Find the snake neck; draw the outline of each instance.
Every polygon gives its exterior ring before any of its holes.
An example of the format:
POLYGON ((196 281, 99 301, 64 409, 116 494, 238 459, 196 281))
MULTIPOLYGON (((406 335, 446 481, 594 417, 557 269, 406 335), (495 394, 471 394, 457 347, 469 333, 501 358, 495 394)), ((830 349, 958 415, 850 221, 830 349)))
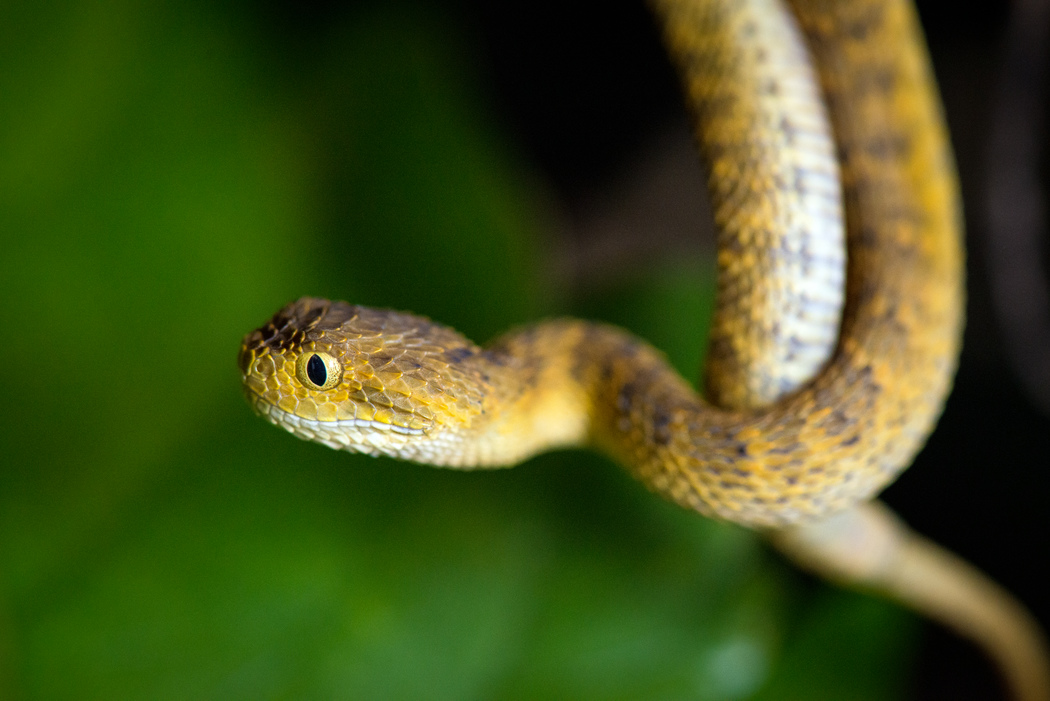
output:
POLYGON ((869 427, 857 402, 870 402, 882 392, 871 372, 857 370, 845 358, 827 372, 822 383, 769 408, 751 411, 724 411, 708 405, 657 349, 624 331, 611 326, 575 320, 555 320, 509 333, 474 359, 484 365, 480 374, 487 378, 486 406, 465 429, 474 435, 469 452, 460 454, 455 467, 489 467, 506 465, 553 448, 586 445, 597 448, 625 466, 650 489, 690 509, 753 526, 776 526, 825 514, 877 491, 902 459, 898 452, 913 450, 917 441, 898 438, 892 446, 869 427), (856 398, 842 410, 814 409, 815 393, 831 407, 851 395, 856 398))

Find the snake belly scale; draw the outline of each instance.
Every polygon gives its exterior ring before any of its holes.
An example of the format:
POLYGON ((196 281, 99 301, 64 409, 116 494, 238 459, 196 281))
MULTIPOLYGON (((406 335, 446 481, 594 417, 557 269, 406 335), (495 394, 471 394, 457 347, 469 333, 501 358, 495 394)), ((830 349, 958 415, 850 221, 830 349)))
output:
MULTIPOLYGON (((842 513, 872 498, 909 464, 936 423, 955 370, 963 321, 964 291, 960 209, 951 152, 914 9, 902 0, 794 1, 790 13, 771 0, 654 0, 669 51, 680 69, 707 168, 719 239, 719 293, 704 400, 649 344, 611 326, 570 319, 549 320, 511 331, 484 348, 426 317, 306 297, 281 308, 264 326, 244 337, 238 358, 246 395, 255 412, 302 438, 340 449, 458 468, 507 467, 550 448, 589 445, 612 455, 652 490, 688 508, 753 528, 790 529, 842 513)), ((1037 635, 1024 635, 1032 660, 1044 655, 1037 635)), ((1045 671, 1024 698, 1046 698, 1045 671)))

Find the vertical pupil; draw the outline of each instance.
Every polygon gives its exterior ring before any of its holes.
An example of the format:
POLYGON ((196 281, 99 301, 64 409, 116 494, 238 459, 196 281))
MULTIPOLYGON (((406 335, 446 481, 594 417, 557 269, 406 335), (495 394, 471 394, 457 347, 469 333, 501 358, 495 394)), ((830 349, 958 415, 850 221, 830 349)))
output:
POLYGON ((309 379, 316 385, 320 387, 324 385, 327 379, 327 368, 320 356, 315 354, 308 360, 306 369, 309 379))

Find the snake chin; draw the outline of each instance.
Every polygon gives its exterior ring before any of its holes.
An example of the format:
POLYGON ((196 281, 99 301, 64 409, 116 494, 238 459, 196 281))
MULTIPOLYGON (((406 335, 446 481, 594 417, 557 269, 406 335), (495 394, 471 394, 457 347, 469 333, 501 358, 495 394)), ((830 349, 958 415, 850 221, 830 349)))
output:
POLYGON ((331 448, 375 456, 384 455, 397 458, 413 459, 407 456, 419 451, 413 448, 415 441, 426 435, 425 431, 372 420, 358 419, 348 419, 328 421, 307 419, 281 409, 249 391, 248 400, 254 411, 274 425, 287 431, 302 439, 323 444, 331 448))

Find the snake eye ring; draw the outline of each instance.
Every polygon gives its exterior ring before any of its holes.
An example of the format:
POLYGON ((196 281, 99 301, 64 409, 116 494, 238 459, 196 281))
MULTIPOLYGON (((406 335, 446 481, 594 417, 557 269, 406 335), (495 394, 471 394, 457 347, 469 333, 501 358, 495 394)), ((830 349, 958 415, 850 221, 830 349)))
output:
POLYGON ((331 389, 338 384, 342 376, 342 365, 338 360, 326 352, 317 351, 304 353, 296 360, 296 377, 308 389, 323 391, 331 389))

